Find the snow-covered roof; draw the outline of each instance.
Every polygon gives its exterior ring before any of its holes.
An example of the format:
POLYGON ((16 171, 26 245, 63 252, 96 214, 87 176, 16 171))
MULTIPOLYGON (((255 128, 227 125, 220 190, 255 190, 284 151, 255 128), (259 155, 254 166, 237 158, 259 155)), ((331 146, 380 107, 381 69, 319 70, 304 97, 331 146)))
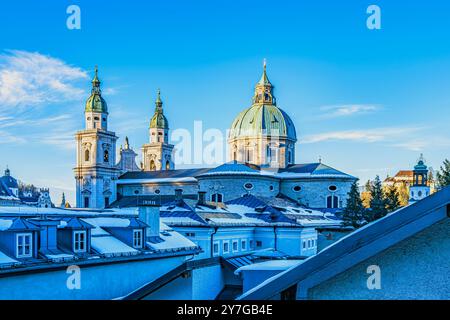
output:
POLYGON ((329 166, 322 163, 309 163, 307 164, 299 164, 291 165, 286 168, 280 169, 276 176, 282 179, 303 178, 336 178, 353 179, 357 179, 350 175, 335 169, 329 166))
POLYGON ((31 206, 23 205, 18 206, 0 206, 0 216, 14 216, 37 215, 71 215, 75 216, 86 215, 110 215, 115 213, 120 214, 134 214, 126 210, 120 209, 103 209, 103 210, 76 208, 43 208, 31 206))
POLYGON ((94 250, 101 254, 110 255, 126 254, 130 254, 137 255, 139 251, 127 245, 121 241, 114 237, 109 234, 104 234, 100 235, 98 234, 96 235, 92 235, 91 240, 91 245, 94 250))
POLYGON ((294 260, 278 259, 276 260, 270 260, 246 265, 237 269, 234 273, 237 275, 243 271, 283 271, 288 269, 294 266, 301 264, 304 260, 294 260))
POLYGON ((13 219, 0 219, 0 231, 4 231, 9 229, 12 225, 13 223, 13 219))
POLYGON ((154 250, 163 251, 177 251, 181 249, 194 249, 198 246, 190 240, 161 222, 160 225, 160 231, 159 240, 147 242, 147 245, 154 250))
POLYGON ((200 177, 216 175, 260 175, 261 173, 258 167, 250 164, 237 162, 238 161, 231 161, 214 168, 213 168, 206 172, 197 176, 200 177))
POLYGON ((11 258, 1 251, 0 252, 0 268, 3 267, 16 264, 19 263, 18 261, 11 258))
POLYGON ((275 202, 276 206, 272 206, 267 199, 257 197, 253 195, 246 195, 229 201, 224 204, 216 205, 209 203, 200 205, 198 204, 190 206, 183 200, 178 201, 163 205, 161 208, 161 220, 166 223, 172 226, 198 226, 203 225, 226 226, 266 226, 270 225, 287 226, 338 226, 343 222, 333 214, 328 212, 323 212, 299 206, 293 201, 275 202))

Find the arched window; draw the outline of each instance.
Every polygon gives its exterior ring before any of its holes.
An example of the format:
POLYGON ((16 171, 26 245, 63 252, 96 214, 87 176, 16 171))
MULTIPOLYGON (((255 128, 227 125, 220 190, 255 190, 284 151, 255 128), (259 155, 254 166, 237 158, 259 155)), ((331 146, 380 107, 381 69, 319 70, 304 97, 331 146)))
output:
POLYGON ((156 171, 156 166, 154 160, 151 160, 150 163, 150 171, 156 171))
POLYGON ((218 202, 223 202, 223 195, 218 193, 214 193, 216 194, 212 194, 211 197, 211 201, 213 202, 220 203, 218 202))
POLYGON ((109 154, 108 150, 105 150, 104 153, 104 162, 107 163, 109 162, 109 154))
POLYGON ((291 164, 292 162, 292 152, 290 149, 288 152, 288 164, 291 164))
POLYGON ((166 161, 166 170, 170 170, 170 162, 168 161, 166 161))
POLYGON ((337 208, 339 207, 339 203, 338 198, 337 196, 332 195, 327 197, 327 208, 337 208))
POLYGON ((89 161, 90 159, 90 154, 89 149, 86 149, 84 155, 85 161, 89 161))

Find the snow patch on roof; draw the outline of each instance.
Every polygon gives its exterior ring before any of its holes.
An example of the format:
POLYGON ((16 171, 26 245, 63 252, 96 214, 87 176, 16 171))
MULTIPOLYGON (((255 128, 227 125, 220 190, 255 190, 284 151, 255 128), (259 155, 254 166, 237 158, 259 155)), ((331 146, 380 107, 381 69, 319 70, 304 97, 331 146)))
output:
POLYGON ((11 258, 2 252, 0 250, 0 265, 5 264, 13 264, 18 263, 18 261, 11 258))
POLYGON ((241 267, 234 272, 237 276, 240 272, 245 271, 283 271, 288 269, 294 266, 301 264, 304 260, 287 260, 284 259, 280 260, 271 260, 252 264, 241 267))

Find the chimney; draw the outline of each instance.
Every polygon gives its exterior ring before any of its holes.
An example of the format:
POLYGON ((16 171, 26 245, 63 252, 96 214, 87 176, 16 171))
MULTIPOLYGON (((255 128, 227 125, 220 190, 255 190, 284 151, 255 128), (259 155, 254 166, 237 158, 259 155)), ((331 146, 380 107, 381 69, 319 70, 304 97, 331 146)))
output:
POLYGON ((198 200, 197 205, 205 205, 205 200, 206 192, 202 191, 199 191, 198 194, 198 200))
POLYGON ((183 190, 181 189, 175 189, 175 199, 176 201, 180 201, 182 200, 182 196, 183 190))
POLYGON ((160 230, 160 207, 155 201, 147 200, 143 200, 138 203, 138 215, 140 220, 148 225, 145 232, 145 238, 147 239, 154 236, 159 236, 160 230))

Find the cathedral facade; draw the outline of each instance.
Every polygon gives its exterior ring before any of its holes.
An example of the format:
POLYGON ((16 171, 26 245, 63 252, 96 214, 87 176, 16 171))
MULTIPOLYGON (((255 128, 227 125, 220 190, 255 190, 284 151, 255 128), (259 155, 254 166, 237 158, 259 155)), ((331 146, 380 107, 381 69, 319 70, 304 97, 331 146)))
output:
POLYGON ((285 198, 305 207, 333 210, 344 207, 350 187, 356 178, 320 162, 316 163, 295 164, 295 152, 297 137, 295 126, 289 115, 278 106, 274 93, 274 87, 269 80, 265 63, 263 73, 255 88, 251 106, 240 113, 232 123, 228 141, 231 161, 214 168, 176 169, 173 159, 173 146, 169 140, 169 122, 164 114, 163 105, 159 91, 156 99, 154 115, 150 117, 148 142, 142 146, 142 162, 140 168, 136 164, 136 154, 130 147, 126 138, 125 147, 120 149, 120 160, 116 163, 115 154, 117 137, 114 132, 109 131, 107 126, 108 114, 107 104, 101 95, 100 82, 96 71, 92 84, 92 92, 85 106, 85 130, 76 133, 77 149, 77 165, 75 171, 77 198, 77 207, 92 208, 119 207, 136 205, 139 200, 147 199, 162 202, 174 199, 175 195, 188 199, 197 199, 200 193, 207 201, 218 204, 251 194, 266 199, 285 198))

